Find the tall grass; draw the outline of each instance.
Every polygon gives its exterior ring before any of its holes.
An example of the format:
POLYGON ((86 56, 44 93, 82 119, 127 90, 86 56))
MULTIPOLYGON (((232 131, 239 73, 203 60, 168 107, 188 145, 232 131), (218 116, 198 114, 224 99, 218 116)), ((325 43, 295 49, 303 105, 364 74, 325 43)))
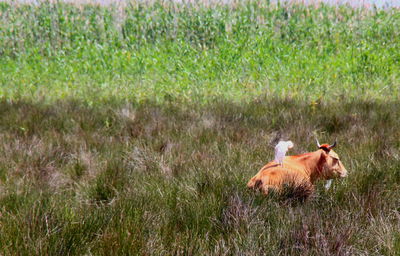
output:
POLYGON ((15 255, 398 255, 400 251, 400 124, 399 85, 400 11, 327 6, 275 5, 262 1, 235 2, 229 5, 197 3, 182 4, 156 1, 126 5, 80 5, 44 2, 29 5, 0 2, 0 254, 15 255), (246 183, 272 156, 273 141, 278 137, 289 138, 295 142, 294 154, 315 150, 314 134, 318 134, 320 141, 329 143, 338 138, 337 152, 349 172, 349 178, 334 182, 331 191, 325 191, 322 183, 318 183, 315 195, 304 203, 272 196, 267 198, 245 188, 246 183))
POLYGON ((174 3, 156 1, 148 3, 137 2, 127 5, 79 5, 43 2, 37 5, 0 3, 0 69, 1 97, 14 99, 29 98, 52 101, 62 98, 78 98, 93 103, 109 97, 139 101, 149 100, 161 102, 173 100, 203 102, 222 97, 231 100, 250 100, 260 95, 281 95, 315 100, 319 98, 335 98, 345 96, 357 98, 399 98, 399 87, 400 17, 398 9, 387 10, 326 6, 328 5, 308 6, 297 4, 270 4, 266 1, 247 1, 230 4, 174 3))
POLYGON ((127 104, 108 103, 100 107, 89 107, 87 103, 62 101, 52 105, 0 101, 0 168, 1 172, 0 247, 4 255, 108 255, 113 254, 174 255, 397 255, 400 251, 400 198, 399 103, 383 104, 366 102, 335 104, 320 103, 318 112, 303 102, 292 100, 265 100, 242 105, 221 102, 201 107, 194 105, 186 109, 179 105, 127 104), (314 132, 318 133, 321 142, 331 142, 335 136, 340 140, 336 150, 349 172, 348 178, 334 182, 332 189, 326 192, 319 182, 314 197, 304 203, 296 204, 273 198, 267 198, 246 189, 246 183, 272 156, 273 146, 269 143, 280 133, 296 142, 295 154, 315 150, 314 132))

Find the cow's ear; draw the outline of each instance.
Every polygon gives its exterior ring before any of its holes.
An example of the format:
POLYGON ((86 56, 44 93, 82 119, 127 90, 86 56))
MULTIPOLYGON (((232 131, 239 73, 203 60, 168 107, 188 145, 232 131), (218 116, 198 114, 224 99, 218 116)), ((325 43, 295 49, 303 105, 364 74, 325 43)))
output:
POLYGON ((339 157, 337 153, 333 151, 330 151, 329 154, 332 158, 339 159, 339 157))

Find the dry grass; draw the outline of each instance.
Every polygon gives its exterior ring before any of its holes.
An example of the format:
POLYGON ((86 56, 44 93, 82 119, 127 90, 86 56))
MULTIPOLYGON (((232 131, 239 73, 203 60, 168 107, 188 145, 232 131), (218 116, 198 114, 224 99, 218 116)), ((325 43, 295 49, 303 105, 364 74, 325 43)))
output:
POLYGON ((306 255, 397 255, 399 251, 399 166, 400 104, 393 102, 352 102, 332 103, 320 102, 317 109, 305 103, 290 99, 278 100, 262 99, 241 105, 223 102, 200 106, 106 103, 102 106, 92 107, 77 101, 61 101, 57 104, 49 105, 4 101, 0 103, 1 144, 0 170, 1 186, 0 245, 5 254, 73 254, 128 254, 241 255, 267 254, 306 255), (269 144, 280 133, 296 142, 295 154, 315 149, 313 133, 318 132, 320 141, 330 141, 337 137, 339 141, 337 151, 350 173, 348 178, 334 183, 332 190, 326 192, 319 183, 315 195, 305 202, 296 199, 301 193, 288 190, 289 200, 274 196, 266 198, 245 188, 247 181, 266 162, 272 158, 272 148, 269 144))

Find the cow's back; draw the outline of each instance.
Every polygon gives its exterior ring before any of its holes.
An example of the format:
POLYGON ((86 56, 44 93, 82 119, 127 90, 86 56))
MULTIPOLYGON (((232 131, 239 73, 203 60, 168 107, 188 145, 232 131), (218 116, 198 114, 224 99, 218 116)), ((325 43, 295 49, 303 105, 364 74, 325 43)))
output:
POLYGON ((247 185, 250 189, 259 189, 267 194, 269 189, 280 190, 284 184, 293 185, 297 186, 309 182, 309 177, 305 174, 304 167, 298 162, 296 158, 290 157, 285 157, 282 167, 273 161, 269 162, 263 167, 260 170, 255 176, 251 178, 247 185))

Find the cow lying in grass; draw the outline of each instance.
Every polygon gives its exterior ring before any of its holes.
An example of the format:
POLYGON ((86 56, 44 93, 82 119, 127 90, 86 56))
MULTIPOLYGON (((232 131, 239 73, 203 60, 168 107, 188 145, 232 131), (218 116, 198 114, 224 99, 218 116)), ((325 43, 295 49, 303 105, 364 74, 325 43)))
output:
POLYGON ((331 149, 336 146, 336 140, 335 143, 331 145, 326 144, 318 145, 318 151, 298 155, 284 157, 283 164, 282 166, 274 161, 272 161, 267 164, 248 182, 247 186, 252 189, 259 189, 265 194, 272 190, 280 193, 285 186, 297 188, 301 188, 308 191, 308 195, 314 191, 314 182, 320 179, 327 180, 338 178, 347 177, 347 171, 340 160, 338 155, 331 149))

